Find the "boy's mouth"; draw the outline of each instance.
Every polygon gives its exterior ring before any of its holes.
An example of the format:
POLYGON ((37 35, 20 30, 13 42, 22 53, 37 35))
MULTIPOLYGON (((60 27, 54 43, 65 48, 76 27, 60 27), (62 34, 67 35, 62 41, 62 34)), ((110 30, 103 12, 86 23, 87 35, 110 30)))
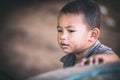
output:
POLYGON ((69 44, 62 43, 61 46, 63 49, 67 49, 69 46, 69 44))

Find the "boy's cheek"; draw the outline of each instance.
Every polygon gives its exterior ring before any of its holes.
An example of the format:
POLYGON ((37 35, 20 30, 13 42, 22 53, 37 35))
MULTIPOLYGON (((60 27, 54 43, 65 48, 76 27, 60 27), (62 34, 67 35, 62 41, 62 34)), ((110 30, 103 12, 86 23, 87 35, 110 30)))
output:
POLYGON ((60 44, 60 39, 61 38, 57 37, 57 43, 60 44))

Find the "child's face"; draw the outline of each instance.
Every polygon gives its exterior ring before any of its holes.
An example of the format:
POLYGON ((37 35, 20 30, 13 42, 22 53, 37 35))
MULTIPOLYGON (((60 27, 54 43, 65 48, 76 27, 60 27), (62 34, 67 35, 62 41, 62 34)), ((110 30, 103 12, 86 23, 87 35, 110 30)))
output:
POLYGON ((88 48, 89 39, 88 41, 88 39, 90 30, 89 32, 89 29, 87 27, 86 23, 85 23, 82 15, 70 14, 60 14, 60 16, 58 18, 57 30, 58 30, 57 40, 60 46, 63 50, 64 52, 69 54, 72 53, 78 53, 88 48))

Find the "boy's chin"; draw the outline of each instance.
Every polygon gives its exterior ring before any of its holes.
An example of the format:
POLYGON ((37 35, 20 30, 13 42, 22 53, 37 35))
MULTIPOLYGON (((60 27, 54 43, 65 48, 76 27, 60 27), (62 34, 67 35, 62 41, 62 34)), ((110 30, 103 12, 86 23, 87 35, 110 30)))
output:
POLYGON ((64 53, 68 54, 72 54, 74 52, 68 51, 64 51, 64 53))

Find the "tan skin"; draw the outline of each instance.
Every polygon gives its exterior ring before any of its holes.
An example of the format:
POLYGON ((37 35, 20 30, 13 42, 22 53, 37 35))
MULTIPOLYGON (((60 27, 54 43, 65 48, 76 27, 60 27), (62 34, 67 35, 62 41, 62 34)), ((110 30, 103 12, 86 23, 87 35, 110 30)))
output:
POLYGON ((76 67, 77 66, 92 65, 95 64, 96 65, 102 63, 104 64, 105 63, 115 62, 120 61, 120 59, 117 55, 109 53, 105 54, 99 54, 91 56, 92 57, 82 59, 78 64, 77 62, 74 66, 76 67))
POLYGON ((89 29, 87 24, 86 24, 84 20, 84 16, 81 14, 77 15, 79 14, 72 14, 68 13, 68 14, 61 13, 58 18, 58 23, 57 28, 58 32, 57 39, 58 43, 62 49, 66 54, 75 54, 76 58, 75 62, 75 66, 81 66, 85 65, 85 62, 88 61, 89 61, 89 64, 88 65, 96 64, 100 63, 97 61, 100 59, 102 59, 104 63, 107 62, 111 62, 119 60, 119 57, 117 55, 113 54, 108 55, 104 54, 95 55, 90 57, 86 59, 81 60, 81 58, 87 53, 88 47, 89 49, 92 45, 96 44, 95 43, 98 39, 100 34, 100 30, 97 28, 89 29), (110 57, 112 58, 109 58, 110 57))

